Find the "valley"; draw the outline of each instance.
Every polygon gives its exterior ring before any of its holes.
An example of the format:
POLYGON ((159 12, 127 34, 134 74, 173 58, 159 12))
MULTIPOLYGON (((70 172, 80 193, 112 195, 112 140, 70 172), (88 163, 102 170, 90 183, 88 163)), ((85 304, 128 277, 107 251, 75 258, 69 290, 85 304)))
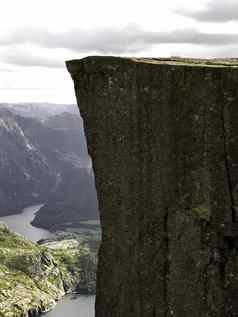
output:
POLYGON ((82 120, 75 105, 51 105, 47 108, 37 104, 30 105, 6 104, 0 104, 0 136, 1 142, 0 165, 0 216, 15 214, 27 206, 44 202, 44 207, 38 212, 34 222, 35 226, 51 230, 62 229, 66 223, 77 223, 83 220, 93 220, 98 219, 98 211, 97 200, 91 161, 88 155, 84 133, 82 120))
POLYGON ((97 260, 97 250, 100 239, 100 228, 95 229, 95 223, 93 228, 78 230, 71 228, 71 230, 52 233, 47 230, 37 228, 31 225, 36 213, 42 206, 42 204, 25 208, 21 213, 4 217, 0 217, 0 252, 1 256, 0 263, 0 317, 18 317, 22 314, 29 316, 34 313, 38 315, 49 310, 44 316, 55 317, 65 316, 66 312, 70 312, 71 317, 77 316, 90 317, 94 315, 95 285, 96 277, 95 279, 97 260), (12 282, 14 286, 14 290, 10 286, 12 282), (74 292, 73 294, 65 296, 63 295, 74 292), (17 301, 17 308, 14 306, 17 301), (55 306, 59 301, 59 306, 55 306), (41 283, 42 278, 45 282, 41 283))
POLYGON ((0 104, 0 136, 1 142, 0 165, 0 255, 0 317, 14 317, 38 315, 42 313, 48 317, 62 317, 69 313, 71 317, 77 316, 90 317, 94 316, 94 308, 97 259, 97 253, 101 237, 101 232, 98 215, 98 207, 92 167, 87 151, 82 120, 75 105, 53 105, 49 108, 41 104, 0 104))

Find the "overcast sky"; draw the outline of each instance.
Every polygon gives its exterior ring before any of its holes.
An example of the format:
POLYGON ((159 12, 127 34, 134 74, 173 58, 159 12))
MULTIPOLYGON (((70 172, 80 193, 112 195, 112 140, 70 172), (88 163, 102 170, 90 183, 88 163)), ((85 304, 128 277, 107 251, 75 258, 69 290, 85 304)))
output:
POLYGON ((0 102, 42 102, 75 103, 75 99, 71 80, 65 68, 64 61, 68 59, 79 58, 90 55, 155 56, 224 57, 238 57, 238 0, 149 0, 145 1, 137 0, 38 0, 8 0, 1 3, 0 24, 0 102))

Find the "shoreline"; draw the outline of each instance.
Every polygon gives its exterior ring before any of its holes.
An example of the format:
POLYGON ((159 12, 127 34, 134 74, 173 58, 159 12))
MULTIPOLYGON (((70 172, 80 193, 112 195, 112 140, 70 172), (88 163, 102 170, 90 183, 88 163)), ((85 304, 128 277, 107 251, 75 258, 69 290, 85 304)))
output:
MULTIPOLYGON (((17 248, 21 254, 21 261, 17 260, 18 255, 14 253, 16 259, 15 263, 19 263, 16 268, 20 275, 25 270, 35 271, 34 267, 40 265, 36 263, 43 263, 43 267, 39 268, 47 279, 53 284, 49 286, 46 281, 42 284, 37 275, 27 275, 32 279, 27 282, 21 282, 15 285, 21 287, 23 293, 18 293, 19 312, 11 317, 21 317, 23 312, 25 317, 34 316, 44 316, 51 311, 68 296, 95 296, 95 278, 89 277, 95 275, 96 271, 96 260, 87 245, 73 238, 71 233, 62 230, 58 235, 47 230, 33 226, 31 222, 37 212, 43 204, 39 204, 29 206, 23 209, 21 213, 4 217, 0 217, 0 222, 9 227, 4 235, 10 243, 12 236, 16 236, 19 241, 17 248), (80 261, 75 258, 75 249, 87 263, 91 263, 89 268, 80 261), (27 251, 32 255, 33 264, 29 264, 27 260, 27 251), (55 287, 51 279, 54 275, 57 269, 57 278, 59 282, 56 282, 55 287), (29 292, 27 285, 31 285, 31 280, 36 283, 32 292, 29 292), (29 246, 29 251, 21 248, 21 240, 29 246), (82 280, 80 271, 84 272, 87 280, 82 280), (29 234, 44 234, 41 236, 37 236, 29 237, 29 234), (52 288, 49 293, 45 292, 46 287, 52 288), (72 262, 73 272, 67 265, 72 262), (26 267, 20 265, 22 261, 26 261, 26 267), (45 264, 50 267, 45 271, 44 266, 45 264), (23 232, 17 229, 24 229, 29 232, 23 232), (33 295, 39 292, 37 296, 33 295), (36 258, 39 258, 39 262, 36 258)), ((5 289, 13 300, 12 304, 10 298, 5 299, 9 302, 6 307, 7 311, 15 301, 15 295, 11 295, 11 287, 5 289)), ((0 298, 0 313, 5 305, 0 298)), ((0 242, 0 251, 4 252, 3 246, 0 242)), ((0 266, 6 263, 0 261, 0 266)), ((3 274, 3 281, 7 280, 3 274)))

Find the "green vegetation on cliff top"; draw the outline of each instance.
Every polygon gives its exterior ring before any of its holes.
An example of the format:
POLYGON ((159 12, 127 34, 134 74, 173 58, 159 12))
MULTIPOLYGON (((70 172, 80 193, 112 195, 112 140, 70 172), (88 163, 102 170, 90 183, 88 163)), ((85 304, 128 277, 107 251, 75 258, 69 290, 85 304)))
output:
POLYGON ((66 65, 71 74, 77 71, 77 66, 83 63, 89 63, 91 64, 100 63, 100 65, 106 65, 111 63, 116 64, 125 62, 145 63, 150 64, 182 66, 200 67, 227 68, 225 67, 234 68, 238 67, 238 58, 215 58, 209 59, 178 57, 177 56, 165 58, 147 58, 127 57, 105 56, 89 56, 84 58, 66 61, 66 65))

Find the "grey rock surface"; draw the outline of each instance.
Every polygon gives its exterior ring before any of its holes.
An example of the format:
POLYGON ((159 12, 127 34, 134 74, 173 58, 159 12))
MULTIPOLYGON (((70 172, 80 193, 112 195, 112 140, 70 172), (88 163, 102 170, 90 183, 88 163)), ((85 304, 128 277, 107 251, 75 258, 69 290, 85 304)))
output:
POLYGON ((179 317, 238 316, 238 219, 237 215, 238 195, 238 61, 234 60, 143 59, 108 57, 89 57, 84 59, 66 62, 74 82, 76 95, 84 122, 89 152, 93 160, 102 226, 102 242, 99 254, 97 282, 96 317, 157 317, 174 316, 179 317))

